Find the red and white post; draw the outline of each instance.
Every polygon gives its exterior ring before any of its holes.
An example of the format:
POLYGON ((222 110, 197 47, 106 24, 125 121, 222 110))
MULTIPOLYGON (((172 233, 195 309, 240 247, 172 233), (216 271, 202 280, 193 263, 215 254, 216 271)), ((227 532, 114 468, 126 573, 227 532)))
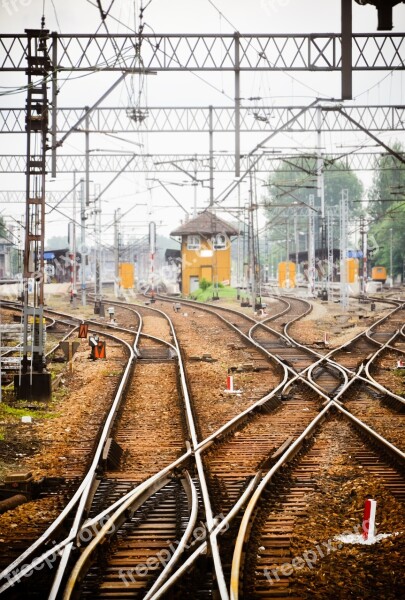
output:
POLYGON ((232 375, 228 375, 227 378, 227 391, 231 393, 234 392, 234 388, 233 377, 232 375))
POLYGON ((238 395, 242 393, 242 390, 239 390, 234 388, 234 384, 233 375, 232 375, 227 374, 227 385, 226 390, 223 391, 226 393, 232 395, 238 395))
POLYGON ((365 502, 363 520, 363 537, 367 542, 373 539, 375 535, 375 527, 376 505, 376 501, 372 499, 367 499, 365 502))

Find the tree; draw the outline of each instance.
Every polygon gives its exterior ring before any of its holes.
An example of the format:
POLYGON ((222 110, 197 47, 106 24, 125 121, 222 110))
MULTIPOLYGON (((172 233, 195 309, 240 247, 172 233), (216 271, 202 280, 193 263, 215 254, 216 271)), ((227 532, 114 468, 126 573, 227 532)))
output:
POLYGON ((1 216, 0 219, 0 237, 7 237, 7 234, 5 226, 4 220, 1 216))
MULTIPOLYGON (((309 195, 317 195, 317 161, 316 157, 305 158, 305 171, 297 169, 298 161, 294 164, 290 163, 281 167, 270 176, 268 181, 270 198, 270 203, 278 203, 282 198, 284 203, 303 202, 308 203, 309 195)), ((354 172, 348 169, 344 163, 340 161, 331 162, 326 158, 324 162, 324 191, 325 209, 339 207, 342 190, 347 188, 349 200, 349 213, 351 217, 359 217, 362 212, 360 202, 363 192, 363 185, 354 172)), ((319 202, 315 207, 320 209, 319 202)))
MULTIPOLYGON (((385 153, 379 157, 376 170, 374 174, 372 186, 368 194, 368 212, 370 216, 370 225, 369 238, 375 240, 374 244, 376 249, 371 258, 371 264, 385 266, 389 273, 391 265, 391 251, 392 257, 393 275, 403 274, 405 256, 403 231, 405 226, 405 164, 393 156, 385 153)), ((399 153, 403 152, 402 146, 398 142, 392 146, 399 153)))
MULTIPOLYGON (((269 236, 272 241, 287 246, 282 248, 281 257, 286 256, 287 247, 291 239, 290 252, 294 247, 294 241, 293 228, 303 229, 306 233, 308 225, 308 209, 304 206, 309 204, 309 196, 314 195, 314 207, 317 211, 316 226, 316 246, 321 247, 320 236, 321 225, 320 218, 320 200, 317 196, 317 157, 303 155, 291 162, 283 162, 279 169, 270 175, 268 181, 269 194, 267 198, 267 217, 270 228, 269 236)), ((334 216, 338 217, 339 206, 343 188, 348 190, 349 208, 349 219, 352 221, 362 215, 361 201, 363 194, 363 185, 355 173, 347 168, 343 162, 336 161, 332 162, 324 158, 324 189, 325 217, 329 209, 333 209, 334 216)), ((334 234, 334 246, 338 245, 337 237, 339 229, 335 219, 334 234)))

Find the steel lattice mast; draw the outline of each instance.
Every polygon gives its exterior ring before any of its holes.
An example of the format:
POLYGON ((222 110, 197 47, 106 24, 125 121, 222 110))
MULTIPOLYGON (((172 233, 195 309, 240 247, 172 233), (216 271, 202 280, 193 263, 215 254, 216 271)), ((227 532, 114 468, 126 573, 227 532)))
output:
POLYGON ((47 49, 48 30, 26 30, 28 40, 27 53, 27 63, 28 89, 26 105, 26 130, 27 134, 25 242, 23 268, 23 345, 22 374, 16 377, 17 396, 21 398, 49 398, 51 393, 50 384, 50 374, 45 372, 44 340, 45 334, 43 313, 44 299, 44 251, 45 229, 45 192, 46 158, 48 127, 48 113, 47 80, 52 68, 47 49))

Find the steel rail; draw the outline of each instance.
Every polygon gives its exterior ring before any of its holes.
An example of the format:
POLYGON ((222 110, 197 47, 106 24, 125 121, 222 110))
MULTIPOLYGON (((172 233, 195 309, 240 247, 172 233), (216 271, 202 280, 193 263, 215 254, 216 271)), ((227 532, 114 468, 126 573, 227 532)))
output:
MULTIPOLYGON (((57 580, 58 580, 57 589, 52 588, 50 598, 56 597, 67 562, 67 560, 73 546, 73 541, 78 533, 81 519, 78 517, 78 513, 83 514, 91 487, 92 481, 85 487, 83 482, 69 503, 59 516, 57 526, 60 524, 74 506, 79 502, 79 506, 74 524, 68 537, 68 541, 62 546, 62 558, 58 569, 57 580)), ((130 307, 128 309, 136 313, 139 319, 139 325, 137 333, 130 329, 120 327, 110 324, 103 324, 89 320, 87 322, 100 326, 100 325, 109 327, 113 329, 127 332, 132 335, 136 334, 133 350, 134 354, 131 358, 132 363, 137 349, 135 345, 139 339, 140 335, 144 335, 162 343, 172 348, 177 355, 175 347, 168 342, 159 338, 140 333, 140 328, 142 325, 142 316, 136 311, 130 307)), ((55 528, 51 526, 41 537, 2 573, 0 574, 0 578, 9 574, 10 569, 13 569, 36 549, 46 541, 55 528)), ((109 429, 104 428, 103 433, 105 438, 103 443, 100 442, 101 450, 104 449, 105 442, 109 435, 114 422, 112 420, 109 429)), ((121 342, 131 348, 125 341, 108 334, 103 334, 121 342)), ((125 385, 120 385, 116 397, 121 396, 125 385)), ((11 585, 17 582, 23 575, 17 576, 12 579, 11 585)), ((0 594, 5 589, 10 586, 6 584, 7 585, 0 588, 0 594)), ((61 313, 70 318, 81 321, 83 320, 61 313)), ((117 412, 118 407, 114 412, 114 418, 117 412)), ((92 332, 96 329, 91 328, 92 332)), ((184 458, 188 456, 187 452, 184 458)), ((85 479, 87 480, 88 474, 85 479)))
MULTIPOLYGON (((297 346, 307 351, 309 351, 307 347, 296 340, 289 335, 288 330, 291 324, 309 314, 313 309, 312 305, 308 301, 301 299, 298 301, 309 304, 310 308, 302 315, 298 316, 287 323, 284 328, 284 332, 287 338, 293 343, 297 346)), ((317 366, 324 362, 326 358, 325 355, 322 355, 311 349, 310 351, 321 358, 308 368, 304 369, 302 373, 308 372, 307 376, 309 381, 310 381, 315 385, 317 385, 312 376, 313 369, 317 366)), ((327 362, 330 366, 341 373, 343 377, 344 381, 347 381, 347 375, 344 370, 344 368, 333 360, 328 359, 327 362)))
MULTIPOLYGON (((56 600, 62 583, 71 553, 73 549, 73 541, 65 546, 61 558, 51 591, 48 600, 56 600)), ((95 472, 94 476, 88 487, 84 491, 79 504, 71 530, 71 532, 77 535, 88 502, 90 497, 93 482, 95 477, 95 472)), ((131 364, 135 358, 139 356, 138 344, 143 324, 142 316, 134 308, 127 307, 127 309, 136 314, 138 318, 138 325, 132 350, 133 354, 131 364)), ((103 450, 113 427, 123 396, 125 385, 119 391, 119 401, 113 415, 110 425, 108 429, 103 430, 102 437, 103 440, 102 449, 103 450)), ((115 325, 107 324, 115 330, 119 328, 115 325)), ((167 344, 164 340, 157 338, 155 339, 167 344)), ((131 329, 130 332, 134 333, 131 329)))
POLYGON ((229 594, 231 600, 238 600, 239 596, 239 584, 243 547, 247 537, 250 522, 255 508, 260 498, 262 493, 271 479, 278 471, 278 470, 299 452, 304 441, 324 418, 331 406, 330 401, 325 408, 315 417, 302 433, 283 454, 263 478, 253 494, 245 511, 241 523, 235 545, 232 563, 231 572, 230 590, 229 594))
MULTIPOLYGON (((229 524, 239 512, 243 506, 249 499, 254 490, 258 484, 262 475, 260 470, 251 480, 248 486, 235 504, 230 510, 224 518, 217 523, 211 533, 211 535, 217 537, 225 528, 229 529, 229 524)), ((170 587, 176 583, 196 560, 199 556, 207 551, 208 547, 208 544, 205 540, 194 552, 159 589, 149 600, 157 600, 170 589, 170 587)))
POLYGON ((369 371, 371 364, 383 350, 385 350, 394 339, 401 333, 397 330, 393 336, 388 340, 386 344, 382 345, 376 352, 367 362, 365 366, 365 372, 368 378, 373 385, 382 391, 383 389, 385 393, 399 402, 405 407, 405 399, 402 397, 396 394, 384 386, 378 383, 372 376, 369 371))
MULTIPOLYGON (((74 507, 78 504, 78 511, 83 513, 88 495, 97 470, 108 435, 111 430, 113 423, 121 401, 122 393, 128 381, 135 355, 133 350, 129 344, 120 338, 108 334, 104 334, 123 344, 126 348, 128 352, 128 359, 127 364, 121 378, 118 389, 109 412, 104 423, 103 429, 89 469, 78 489, 65 507, 55 520, 39 538, 4 570, 0 574, 0 581, 5 578, 14 570, 36 550, 48 540, 53 532, 57 529, 74 507)), ((9 587, 9 584, 0 588, 0 593, 9 587)), ((77 519, 75 518, 73 528, 77 526, 77 519)), ((12 580, 16 582, 17 578, 12 580)))
POLYGON ((186 472, 186 477, 188 482, 187 489, 191 492, 189 500, 191 505, 191 512, 189 522, 185 531, 176 549, 168 562, 150 589, 145 596, 143 600, 149 600, 168 578, 174 567, 181 555, 186 549, 187 544, 193 532, 195 524, 197 520, 198 512, 198 496, 196 487, 188 472, 186 472))
MULTIPOLYGON (((202 451, 209 447, 216 437, 220 437, 220 435, 230 430, 248 414, 265 403, 278 392, 284 384, 288 376, 286 368, 281 362, 264 350, 264 352, 276 361, 284 369, 284 380, 271 392, 262 398, 242 413, 233 418, 216 432, 198 444, 197 449, 202 451)), ((76 535, 70 534, 66 539, 52 549, 48 551, 29 565, 25 566, 20 575, 21 577, 28 573, 34 568, 39 565, 54 553, 63 550, 64 546, 75 539, 76 535)), ((106 509, 90 521, 86 522, 81 528, 79 532, 84 530, 88 527, 92 527, 102 519, 134 493, 134 490, 116 502, 113 506, 106 509)), ((167 467, 168 470, 173 469, 181 464, 191 456, 192 452, 191 449, 176 461, 167 467)), ((15 583, 19 577, 15 577, 11 580, 11 584, 15 583)), ((166 344, 172 346, 167 342, 161 340, 166 344)), ((126 330, 132 333, 132 330, 126 330)))
MULTIPOLYGON (((305 439, 310 435, 332 406, 342 413, 346 417, 375 440, 378 444, 404 463, 405 463, 405 453, 389 442, 362 421, 343 408, 340 403, 331 399, 322 412, 318 414, 297 439, 283 454, 278 461, 269 471, 262 480, 252 497, 243 516, 236 542, 234 552, 231 571, 230 594, 230 600, 239 600, 239 585, 243 548, 255 507, 268 483, 277 471, 287 462, 299 452, 305 439)), ((351 386, 352 381, 347 383, 347 387, 351 386)))
MULTIPOLYGON (((44 562, 63 551, 66 545, 73 541, 83 533, 95 528, 103 519, 109 515, 111 511, 115 510, 134 495, 140 491, 138 486, 126 494, 112 505, 91 519, 88 520, 83 523, 77 535, 70 532, 67 537, 38 557, 34 558, 32 562, 23 566, 18 573, 12 573, 7 576, 8 583, 0 587, 0 594, 19 581, 23 577, 28 576, 35 569, 41 566, 44 562)), ((146 480, 140 485, 144 486, 153 485, 157 481, 175 469, 179 466, 193 454, 189 448, 182 456, 159 472, 146 480)))
MULTIPOLYGON (((297 374, 292 367, 283 363, 277 356, 271 353, 257 342, 251 337, 247 335, 231 322, 227 320, 224 316, 215 310, 201 305, 201 303, 195 303, 194 301, 182 300, 182 303, 197 304, 200 310, 213 314, 219 318, 238 333, 243 338, 251 344, 252 344, 261 352, 265 354, 291 373, 294 377, 299 379, 327 400, 328 398, 318 386, 313 384, 302 376, 301 373, 297 374)), ((290 344, 290 340, 278 332, 270 328, 263 323, 256 321, 251 317, 233 309, 218 307, 221 311, 233 313, 239 316, 243 316, 254 323, 253 327, 261 325, 267 328, 278 337, 284 337, 290 344)), ((288 385, 288 381, 287 383, 284 385, 288 385)), ((166 301, 170 301, 165 299, 164 299, 166 301)))
MULTIPOLYGON (((262 398, 242 413, 233 418, 216 432, 198 444, 197 449, 203 451, 212 444, 215 438, 228 432, 234 427, 244 418, 258 407, 264 404, 279 391, 285 381, 285 379, 273 391, 262 398)), ((16 575, 9 579, 9 584, 0 588, 0 593, 15 583, 49 558, 56 552, 60 552, 68 543, 74 540, 76 536, 70 533, 67 537, 53 548, 47 551, 37 558, 31 563, 22 568, 19 575, 16 575)), ((98 522, 105 518, 111 511, 118 507, 134 493, 133 489, 112 505, 90 520, 84 523, 79 531, 79 534, 87 528, 95 526, 98 522)), ((191 448, 188 451, 161 472, 164 474, 176 468, 193 455, 191 448)), ((286 370, 284 365, 280 362, 280 366, 284 368, 286 379, 287 375, 286 370)), ((146 481, 154 481, 153 476, 146 481)), ((9 568, 17 566, 14 562, 9 568)), ((27 556, 19 557, 25 559, 27 556)), ((166 344, 170 345, 167 341, 166 344)))
MULTIPOLYGON (((127 500, 122 503, 112 515, 110 515, 107 521, 84 550, 71 572, 62 596, 62 600, 70 600, 71 597, 87 565, 90 561, 91 556, 101 542, 103 542, 107 536, 115 532, 128 518, 128 511, 131 517, 135 512, 141 506, 155 493, 161 489, 171 481, 171 477, 166 474, 158 479, 151 485, 144 486, 142 483, 136 488, 136 492, 127 500)), ((196 490, 191 486, 192 480, 187 472, 186 477, 187 481, 190 486, 190 491, 193 495, 192 516, 193 523, 190 528, 191 517, 187 529, 188 535, 191 535, 197 517, 198 507, 198 500, 196 490)), ((181 553, 177 553, 176 560, 177 560, 181 553)), ((171 568, 174 567, 173 556, 171 568)))
MULTIPOLYGON (((381 343, 368 336, 368 332, 382 322, 387 319, 399 309, 397 307, 387 315, 385 315, 378 320, 374 323, 366 330, 361 332, 340 346, 331 350, 329 353, 323 356, 323 360, 319 361, 320 362, 327 360, 331 365, 339 367, 341 370, 352 377, 355 375, 355 372, 340 364, 335 361, 329 359, 329 357, 347 347, 351 345, 358 339, 364 336, 368 338, 370 342, 377 345, 381 344, 381 343)), ((309 367, 311 375, 307 375, 312 378, 312 371, 316 367, 318 363, 315 363, 309 367)), ((345 375, 345 383, 347 383, 347 378, 345 375)))
MULTIPOLYGON (((189 429, 191 436, 197 470, 199 478, 207 525, 209 531, 213 528, 214 522, 211 501, 205 476, 201 453, 201 450, 196 449, 198 442, 191 405, 181 353, 174 326, 172 320, 162 311, 153 307, 152 310, 156 311, 163 315, 169 322, 173 338, 178 354, 178 361, 183 397, 186 407, 186 411, 189 429)), ((227 600, 228 596, 224 573, 218 549, 215 543, 210 543, 219 592, 222 600, 227 600)))
MULTIPOLYGON (((210 439, 212 439, 219 435, 221 431, 221 430, 225 430, 228 426, 228 430, 230 428, 235 421, 239 421, 240 420, 242 415, 238 415, 238 416, 231 420, 228 424, 224 426, 214 434, 210 436, 210 439)), ((266 397, 265 397, 259 401, 253 406, 244 413, 252 412, 250 411, 254 409, 254 408, 260 404, 262 404, 266 401, 268 401, 265 399, 275 394, 276 393, 276 389, 275 391, 266 397)), ((198 444, 199 448, 204 449, 207 445, 210 440, 208 439, 198 444)), ((163 340, 159 340, 169 345, 168 343, 163 340)), ((283 367, 285 371, 285 365, 282 365, 282 363, 280 363, 283 367)), ((131 330, 127 330, 132 333, 134 332, 131 330)), ((271 356, 270 353, 265 352, 268 354, 271 356)), ((153 310, 158 310, 156 309, 150 309, 153 310)), ((112 326, 113 328, 116 326, 112 326)), ((282 385, 281 383, 279 387, 282 385)), ((225 321, 227 320, 225 319, 224 319, 225 321)), ((151 336, 152 338, 154 337, 152 336, 151 336)), ((157 311, 160 312, 162 311, 157 311)), ((184 458, 185 459, 186 455, 184 458)))
MULTIPOLYGON (((182 303, 184 303, 196 306, 201 310, 208 312, 217 316, 231 327, 240 335, 270 357, 274 359, 291 373, 294 377, 290 382, 286 381, 286 389, 297 379, 301 380, 315 391, 323 395, 326 401, 329 397, 324 394, 324 390, 314 381, 309 381, 303 376, 309 367, 298 374, 291 366, 285 364, 276 356, 269 352, 259 343, 255 341, 251 333, 256 327, 262 327, 266 329, 276 336, 285 340, 287 343, 302 347, 306 351, 320 357, 320 363, 325 357, 313 350, 301 345, 287 334, 285 335, 273 329, 266 324, 267 321, 273 320, 281 316, 289 311, 291 306, 283 297, 282 302, 289 304, 286 309, 262 321, 258 321, 246 314, 231 308, 220 307, 212 308, 207 307, 196 301, 182 299, 182 303), (225 318, 220 312, 228 312, 247 319, 254 322, 247 335, 236 326, 225 318)), ((300 299, 298 300, 308 304, 310 308, 304 315, 298 315, 292 322, 309 313, 312 309, 311 305, 304 300, 300 299)), ((339 370, 344 369, 339 365, 331 361, 332 366, 339 370)), ((172 301, 163 296, 159 295, 158 297, 167 302, 172 301)))
MULTIPOLYGON (((201 451, 196 449, 198 442, 186 380, 185 373, 180 350, 174 326, 170 318, 162 311, 156 308, 152 308, 148 307, 148 309, 160 314, 168 321, 173 339, 178 359, 178 365, 182 390, 183 400, 185 404, 188 430, 190 435, 194 453, 194 457, 199 478, 207 525, 210 531, 214 525, 213 514, 201 456, 201 451)), ((227 590, 221 562, 218 550, 213 543, 211 548, 216 572, 217 582, 221 597, 226 600, 227 596, 227 590)), ((85 561, 79 560, 74 572, 73 579, 69 579, 72 590, 75 584, 74 579, 78 577, 85 565, 85 561)), ((85 556, 90 556, 91 552, 97 547, 97 543, 91 544, 91 548, 85 556)), ((120 301, 114 303, 120 305, 120 301)), ((106 528, 103 528, 104 533, 106 528)))
POLYGON ((378 442, 380 446, 387 450, 393 455, 401 460, 404 465, 405 463, 405 453, 398 448, 376 432, 362 421, 356 417, 348 411, 338 403, 332 400, 330 404, 337 408, 337 409, 360 428, 367 432, 374 440, 378 442))

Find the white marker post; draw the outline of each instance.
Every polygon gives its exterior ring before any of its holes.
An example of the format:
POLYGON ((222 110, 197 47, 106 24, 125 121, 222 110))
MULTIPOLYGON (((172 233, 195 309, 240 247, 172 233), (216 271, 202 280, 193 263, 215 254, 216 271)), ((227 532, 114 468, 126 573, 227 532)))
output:
POLYGON ((376 501, 372 499, 366 499, 364 508, 363 525, 363 538, 368 541, 372 540, 375 535, 375 527, 376 505, 376 501))

